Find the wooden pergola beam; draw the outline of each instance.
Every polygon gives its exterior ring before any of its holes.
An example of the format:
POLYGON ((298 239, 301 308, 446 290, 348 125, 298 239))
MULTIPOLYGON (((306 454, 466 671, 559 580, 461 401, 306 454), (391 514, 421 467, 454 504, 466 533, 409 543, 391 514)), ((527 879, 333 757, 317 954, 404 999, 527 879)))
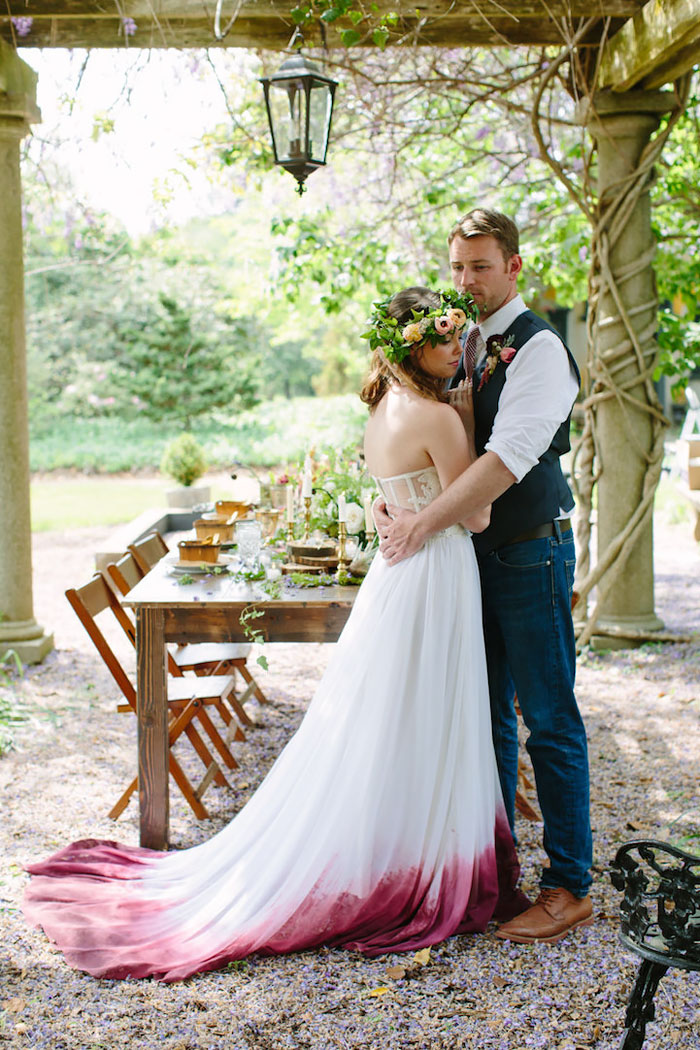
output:
POLYGON ((672 81, 691 69, 700 62, 700 0, 648 0, 644 7, 611 38, 604 49, 601 67, 600 87, 620 92, 633 88, 654 89, 672 81))
MULTIPOLYGON (((30 0, 4 0, 0 10, 0 37, 24 47, 117 47, 126 45, 143 48, 224 46, 279 50, 286 49, 295 27, 291 12, 298 4, 293 0, 243 0, 224 41, 216 41, 213 28, 215 4, 204 0, 104 0, 30 0), (32 18, 30 31, 13 41, 11 18, 32 18), (132 37, 124 37, 123 18, 132 18, 138 28, 132 37)), ((579 21, 592 18, 601 20, 585 45, 598 46, 606 16, 620 24, 640 10, 642 0, 481 0, 477 3, 456 3, 452 0, 377 0, 377 20, 385 13, 398 14, 398 23, 390 25, 389 45, 410 44, 456 47, 533 46, 560 46, 571 35, 579 21)), ((346 18, 325 25, 328 46, 340 46, 340 31, 350 25, 346 18)), ((221 15, 221 24, 226 26, 237 7, 233 0, 224 0, 221 15)), ((313 46, 321 43, 317 28, 312 28, 307 42, 313 46)), ((370 32, 362 43, 373 46, 370 32)))

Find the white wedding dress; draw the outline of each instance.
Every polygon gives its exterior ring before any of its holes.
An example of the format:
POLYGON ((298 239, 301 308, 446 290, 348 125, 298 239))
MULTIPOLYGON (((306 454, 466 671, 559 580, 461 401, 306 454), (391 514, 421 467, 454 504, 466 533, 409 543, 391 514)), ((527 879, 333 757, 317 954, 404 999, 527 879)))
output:
MULTIPOLYGON (((27 867, 32 876, 23 907, 30 923, 42 926, 73 966, 100 977, 153 976, 170 982, 254 953, 281 953, 330 944, 374 955, 424 947, 459 931, 483 931, 500 901, 512 894, 519 871, 501 797, 492 745, 477 566, 469 533, 456 525, 433 537, 418 554, 391 568, 377 555, 357 596, 354 608, 302 724, 252 798, 224 830, 196 848, 165 854, 93 839, 75 843, 45 861, 27 867)), ((419 510, 441 490, 435 468, 377 481, 388 502, 419 510)))

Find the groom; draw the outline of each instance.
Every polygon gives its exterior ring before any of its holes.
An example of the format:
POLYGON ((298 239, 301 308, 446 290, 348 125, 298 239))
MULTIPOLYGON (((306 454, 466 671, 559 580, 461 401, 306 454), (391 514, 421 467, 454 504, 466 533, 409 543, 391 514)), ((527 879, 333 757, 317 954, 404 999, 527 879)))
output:
POLYGON ((479 458, 419 515, 397 511, 394 520, 377 512, 382 553, 391 565, 415 553, 431 535, 491 503, 491 525, 473 538, 480 570, 494 745, 508 819, 514 825, 518 756, 517 718, 513 702, 515 692, 529 735, 526 745, 532 761, 544 824, 544 847, 550 861, 542 874, 537 903, 498 928, 496 936, 521 943, 557 941, 573 928, 591 923, 590 870, 592 855, 586 734, 574 695, 575 649, 571 604, 575 557, 572 527, 568 515, 574 502, 561 470, 559 457, 569 449, 569 419, 579 386, 579 373, 572 355, 552 328, 527 308, 516 289, 521 266, 518 229, 509 217, 494 211, 475 208, 457 223, 447 238, 454 288, 474 298, 480 316, 467 335, 462 362, 452 385, 465 378, 473 381, 476 446, 479 458))

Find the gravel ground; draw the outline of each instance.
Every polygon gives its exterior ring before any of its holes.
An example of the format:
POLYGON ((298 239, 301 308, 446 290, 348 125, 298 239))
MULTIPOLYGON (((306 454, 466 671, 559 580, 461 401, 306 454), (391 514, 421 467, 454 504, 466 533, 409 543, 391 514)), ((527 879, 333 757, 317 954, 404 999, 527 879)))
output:
MULTIPOLYGON (((26 880, 22 865, 81 837, 106 837, 136 844, 138 835, 134 801, 116 826, 104 816, 134 772, 135 720, 115 715, 116 691, 62 594, 66 586, 89 578, 93 551, 104 545, 107 529, 35 536, 35 607, 37 619, 55 634, 57 648, 42 666, 31 669, 19 688, 30 719, 16 732, 16 749, 0 761, 4 821, 0 824, 0 1047, 102 1050, 135 1046, 163 1050, 277 1050, 283 1048, 443 1048, 609 1050, 619 1045, 625 1002, 639 962, 617 942, 617 896, 605 871, 619 843, 638 834, 679 839, 688 836, 700 852, 700 802, 696 770, 700 744, 700 554, 689 522, 656 516, 657 609, 669 631, 693 634, 689 643, 646 646, 625 652, 585 653, 579 662, 578 695, 588 729, 592 771, 592 809, 595 838, 594 927, 577 931, 556 945, 516 946, 497 941, 490 928, 483 936, 455 937, 433 949, 427 962, 395 955, 372 960, 338 950, 321 950, 282 958, 252 959, 171 986, 149 981, 99 981, 70 970, 42 933, 27 927, 18 907, 26 880)), ((258 675, 271 703, 255 712, 258 724, 236 751, 241 764, 228 789, 211 789, 206 797, 213 819, 198 824, 177 793, 172 794, 172 841, 175 849, 192 845, 211 835, 242 806, 300 720, 329 654, 329 646, 267 646, 270 670, 258 675)), ((700 1049, 700 974, 669 971, 657 995, 657 1020, 649 1025, 645 1050, 700 1049)), ((536 876, 542 860, 541 826, 521 820, 518 829, 525 890, 536 896, 536 876)))

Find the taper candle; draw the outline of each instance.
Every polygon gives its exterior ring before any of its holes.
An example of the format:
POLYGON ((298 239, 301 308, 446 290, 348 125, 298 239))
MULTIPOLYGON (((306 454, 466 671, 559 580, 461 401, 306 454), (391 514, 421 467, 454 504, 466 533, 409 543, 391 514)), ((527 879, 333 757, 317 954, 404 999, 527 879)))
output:
POLYGON ((373 500, 371 494, 367 493, 364 497, 365 533, 373 533, 375 531, 375 525, 372 514, 372 506, 373 500))

